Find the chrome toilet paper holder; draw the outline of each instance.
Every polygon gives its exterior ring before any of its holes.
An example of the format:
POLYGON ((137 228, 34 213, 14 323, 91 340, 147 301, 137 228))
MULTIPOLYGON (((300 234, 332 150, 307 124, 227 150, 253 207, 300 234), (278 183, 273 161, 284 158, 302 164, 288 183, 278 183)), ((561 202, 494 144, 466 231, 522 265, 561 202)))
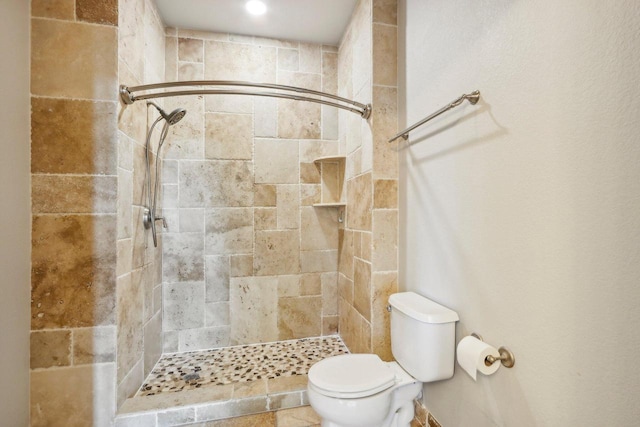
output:
MULTIPOLYGON (((515 364, 515 356, 507 347, 501 346, 498 350, 500 357, 495 357, 491 355, 487 356, 484 362, 486 366, 492 366, 495 362, 500 361, 504 367, 508 368, 512 368, 515 364)), ((477 339, 484 342, 483 337, 479 334, 474 332, 470 334, 477 339)))

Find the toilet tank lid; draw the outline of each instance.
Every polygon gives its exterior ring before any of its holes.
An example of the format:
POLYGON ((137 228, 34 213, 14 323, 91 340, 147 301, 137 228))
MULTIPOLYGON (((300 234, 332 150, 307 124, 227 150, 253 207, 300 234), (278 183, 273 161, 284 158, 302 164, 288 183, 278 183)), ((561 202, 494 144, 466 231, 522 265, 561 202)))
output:
POLYGON ((424 323, 431 323, 435 324, 455 322, 459 320, 458 314, 452 310, 413 292, 403 292, 394 294, 389 297, 389 304, 394 308, 408 316, 424 323))

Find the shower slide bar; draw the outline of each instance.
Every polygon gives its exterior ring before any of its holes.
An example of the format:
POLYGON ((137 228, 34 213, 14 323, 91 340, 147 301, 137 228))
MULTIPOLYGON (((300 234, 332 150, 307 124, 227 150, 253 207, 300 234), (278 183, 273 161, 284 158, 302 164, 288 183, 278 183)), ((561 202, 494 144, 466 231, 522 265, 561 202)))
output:
POLYGON ((477 103, 480 97, 480 92, 477 90, 469 94, 464 94, 444 107, 432 114, 418 122, 409 127, 388 140, 388 143, 390 143, 401 137, 405 140, 407 140, 411 131, 449 110, 462 104, 465 99, 469 101, 473 106, 477 103))
POLYGON ((167 97, 193 95, 248 95, 280 98, 318 103, 353 112, 365 119, 369 119, 371 112, 371 104, 364 104, 334 95, 309 89, 292 86, 236 81, 208 80, 200 81, 180 81, 134 86, 121 85, 119 90, 122 101, 126 104, 132 104, 136 101, 167 97), (202 88, 186 90, 153 92, 148 91, 185 86, 189 87, 196 86, 214 86, 223 87, 228 86, 273 89, 280 92, 243 90, 239 89, 222 89, 214 88, 210 89, 202 88), (292 94, 291 92, 313 95, 334 100, 335 102, 324 99, 292 94), (147 92, 139 94, 133 92, 147 92))

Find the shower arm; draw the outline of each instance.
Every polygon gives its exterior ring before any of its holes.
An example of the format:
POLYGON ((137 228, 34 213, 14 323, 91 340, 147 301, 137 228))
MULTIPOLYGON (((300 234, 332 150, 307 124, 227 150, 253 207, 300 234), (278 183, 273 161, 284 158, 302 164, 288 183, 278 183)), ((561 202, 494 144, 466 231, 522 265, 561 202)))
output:
POLYGON ((125 85, 120 85, 120 96, 122 101, 129 105, 139 100, 145 100, 165 97, 195 95, 248 95, 280 98, 301 101, 313 102, 353 112, 365 119, 369 118, 371 114, 371 104, 364 104, 335 95, 309 89, 283 85, 233 81, 204 80, 202 81, 185 81, 169 82, 129 87, 125 85), (231 86, 248 87, 278 90, 284 92, 296 92, 331 99, 339 102, 334 102, 324 99, 279 92, 257 91, 234 89, 197 89, 137 94, 133 92, 146 91, 185 86, 231 86))

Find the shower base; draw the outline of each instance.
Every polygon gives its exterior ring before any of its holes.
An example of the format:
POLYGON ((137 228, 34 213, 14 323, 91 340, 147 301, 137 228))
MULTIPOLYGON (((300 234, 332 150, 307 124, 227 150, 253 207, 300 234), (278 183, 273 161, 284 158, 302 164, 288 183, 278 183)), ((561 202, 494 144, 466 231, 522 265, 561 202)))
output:
POLYGON ((162 356, 137 393, 123 404, 116 421, 116 426, 123 425, 176 426, 235 417, 308 405, 306 390, 308 369, 315 363, 327 357, 349 353, 348 349, 338 335, 251 345, 246 345, 183 353, 166 354, 162 356))

